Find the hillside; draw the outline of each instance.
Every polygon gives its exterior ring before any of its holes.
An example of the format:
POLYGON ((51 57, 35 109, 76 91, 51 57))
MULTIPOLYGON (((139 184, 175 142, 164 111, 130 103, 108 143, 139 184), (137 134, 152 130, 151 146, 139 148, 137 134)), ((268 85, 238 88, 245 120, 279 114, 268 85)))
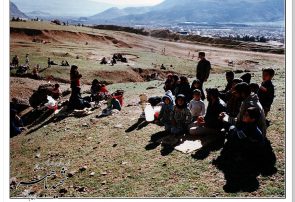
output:
MULTIPOLYGON (((39 80, 31 79, 32 68, 25 75, 17 75, 14 68, 10 68, 10 101, 15 98, 26 103, 41 84, 54 84, 58 82, 62 92, 70 90, 70 66, 61 66, 61 60, 67 60, 71 66, 75 64, 82 75, 81 82, 82 97, 89 96, 91 84, 94 78, 106 84, 110 93, 120 89, 124 91, 123 106, 122 110, 106 117, 100 116, 107 103, 102 103, 88 111, 74 111, 67 108, 65 102, 56 113, 44 107, 33 109, 29 107, 20 113, 27 129, 19 135, 10 138, 10 164, 6 165, 10 170, 10 197, 42 198, 65 197, 69 198, 94 197, 139 197, 207 197, 239 198, 244 197, 282 198, 286 196, 285 173, 286 169, 285 140, 285 55, 220 48, 212 46, 170 41, 126 32, 75 26, 60 26, 47 22, 10 22, 10 59, 15 55, 19 56, 20 64, 24 64, 26 53, 29 53, 30 67, 40 64, 39 80), (198 51, 206 51, 206 58, 212 63, 212 70, 208 81, 204 84, 206 88, 224 89, 226 82, 224 71, 231 70, 236 72, 235 77, 239 78, 246 71, 252 74, 252 82, 261 83, 261 69, 267 67, 273 67, 276 72, 273 80, 276 96, 268 117, 270 124, 267 134, 276 157, 277 173, 257 176, 259 186, 257 190, 228 193, 222 188, 227 182, 224 174, 213 162, 221 153, 221 147, 211 147, 213 137, 205 137, 198 141, 199 149, 189 153, 179 152, 171 143, 171 138, 164 132, 164 128, 154 123, 149 123, 140 117, 142 111, 138 97, 144 93, 149 97, 164 95, 163 86, 168 73, 188 76, 191 83, 195 78, 198 51), (114 66, 110 64, 100 64, 101 57, 106 57, 108 61, 116 53, 121 53, 128 59, 128 63, 117 62, 114 66), (47 68, 48 56, 57 64, 47 68), (153 73, 159 74, 157 78, 151 79, 153 73), (159 69, 163 63, 167 70, 159 69), (229 66, 229 61, 233 61, 234 66, 229 66), (45 176, 47 180, 41 180, 45 176)), ((195 140, 197 137, 183 136, 179 144, 186 140, 195 140)), ((69 100, 70 94, 61 97, 61 103, 69 100)))
MULTIPOLYGON (((130 13, 127 16, 125 11, 123 17, 121 11, 116 13, 120 16, 118 16, 114 13, 108 18, 97 18, 95 23, 100 23, 107 20, 108 23, 123 24, 147 24, 151 25, 156 23, 159 24, 167 24, 183 22, 215 23, 234 23, 257 22, 272 22, 284 20, 284 1, 280 0, 270 0, 254 1, 248 0, 244 1, 240 0, 236 1, 230 0, 223 1, 211 0, 207 1, 203 0, 186 0, 182 1, 172 0, 167 0, 160 4, 152 7, 151 7, 148 12, 141 14, 130 13)), ((90 23, 94 23, 93 19, 90 23)))
POLYGON ((22 18, 27 18, 29 17, 18 9, 18 8, 14 3, 10 2, 10 18, 14 17, 17 18, 17 17, 22 18))

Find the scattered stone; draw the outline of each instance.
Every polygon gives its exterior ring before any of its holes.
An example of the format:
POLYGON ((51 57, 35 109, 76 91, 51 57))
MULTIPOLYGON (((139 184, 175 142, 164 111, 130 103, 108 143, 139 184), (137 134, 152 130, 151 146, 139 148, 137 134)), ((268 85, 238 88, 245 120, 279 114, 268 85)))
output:
POLYGON ((106 180, 105 180, 100 183, 103 185, 107 184, 106 183, 106 180))
POLYGON ((72 172, 67 173, 67 177, 73 177, 74 176, 76 172, 74 171, 70 171, 72 172))
POLYGON ((92 177, 95 175, 95 172, 91 172, 89 176, 92 177))
POLYGON ((97 149, 99 147, 96 146, 92 148, 94 149, 93 150, 97 149))
POLYGON ((59 193, 62 194, 62 195, 67 193, 68 192, 67 189, 63 188, 59 190, 59 193))
POLYGON ((17 184, 17 178, 16 177, 12 177, 11 179, 10 177, 10 187, 12 188, 16 186, 17 184))
POLYGON ((94 124, 98 122, 100 120, 97 118, 92 118, 91 117, 90 122, 94 124))
POLYGON ((35 158, 40 158, 40 153, 37 153, 35 156, 35 158))
POLYGON ((122 128, 122 124, 117 124, 119 125, 114 126, 114 128, 122 128))
POLYGON ((107 176, 107 172, 105 171, 100 173, 102 174, 101 175, 105 176, 106 174, 107 176))
POLYGON ((128 163, 123 161, 122 164, 122 165, 126 165, 128 163))
POLYGON ((79 171, 83 172, 84 171, 87 169, 87 166, 82 166, 84 167, 79 168, 79 171))
POLYGON ((161 166, 166 167, 168 165, 165 163, 161 166))
POLYGON ((113 144, 112 148, 113 146, 115 148, 117 145, 118 144, 113 144))
POLYGON ((83 127, 88 127, 88 124, 87 123, 83 123, 82 126, 83 127))
POLYGON ((84 187, 78 187, 76 190, 76 191, 81 192, 86 192, 86 188, 84 187))

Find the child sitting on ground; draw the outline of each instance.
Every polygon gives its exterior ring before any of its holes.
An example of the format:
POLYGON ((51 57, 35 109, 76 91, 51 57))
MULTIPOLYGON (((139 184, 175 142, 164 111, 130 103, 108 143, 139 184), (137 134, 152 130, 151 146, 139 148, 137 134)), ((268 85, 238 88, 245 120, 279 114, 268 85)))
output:
POLYGON ((189 105, 189 109, 192 115, 193 119, 193 121, 197 121, 198 117, 201 116, 205 115, 205 105, 203 101, 201 99, 201 91, 199 89, 195 89, 193 92, 193 98, 190 102, 189 105))
POLYGON ((183 94, 179 94, 176 98, 175 102, 176 104, 171 115, 171 119, 172 125, 171 131, 172 135, 176 136, 181 135, 187 132, 188 131, 188 127, 191 122, 192 116, 190 111, 187 107, 187 104, 185 96, 183 94))
POLYGON ((159 119, 160 123, 164 124, 166 133, 171 131, 171 122, 170 118, 171 114, 173 111, 173 107, 174 105, 173 100, 173 96, 171 91, 169 90, 163 97, 162 99, 163 103, 158 119, 159 119))
POLYGON ((268 112, 269 112, 274 99, 274 86, 272 82, 272 79, 275 74, 275 72, 272 68, 268 68, 263 70, 263 76, 262 74, 263 81, 258 92, 258 94, 259 100, 263 108, 265 113, 265 117, 267 116, 268 112))
POLYGON ((246 111, 242 118, 242 122, 239 127, 231 126, 229 131, 228 140, 224 146, 220 156, 213 162, 219 169, 223 170, 227 183, 224 187, 225 192, 235 192, 241 189, 244 191, 253 191, 258 188, 259 184, 256 178, 259 174, 261 169, 265 149, 265 139, 257 124, 259 119, 261 118, 259 109, 255 107, 249 107, 246 111))
POLYGON ((193 95, 193 91, 196 89, 199 89, 201 92, 201 99, 204 100, 205 100, 205 96, 203 93, 202 95, 201 84, 200 80, 196 79, 198 80, 194 80, 192 83, 191 88, 191 92, 193 95))
POLYGON ((53 89, 51 90, 51 94, 53 99, 58 100, 60 98, 61 94, 60 89, 59 90, 60 85, 59 84, 55 84, 53 89))
POLYGON ((98 80, 96 79, 95 79, 92 81, 92 85, 90 90, 91 92, 91 101, 99 101, 99 99, 98 95, 101 89, 101 85, 100 85, 98 80))
POLYGON ((227 83, 226 88, 222 91, 220 92, 225 93, 231 89, 232 87, 233 82, 234 78, 234 72, 232 71, 227 71, 226 73, 226 77, 227 83))

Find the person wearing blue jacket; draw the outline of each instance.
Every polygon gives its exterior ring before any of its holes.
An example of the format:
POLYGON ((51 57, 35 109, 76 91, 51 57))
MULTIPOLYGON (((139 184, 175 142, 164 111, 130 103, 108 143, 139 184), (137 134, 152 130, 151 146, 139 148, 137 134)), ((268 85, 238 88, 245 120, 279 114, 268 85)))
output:
POLYGON ((170 132, 171 130, 171 121, 170 117, 172 112, 173 112, 174 102, 172 93, 169 89, 169 91, 167 91, 165 95, 164 95, 162 99, 163 103, 161 110, 159 114, 159 120, 165 127, 165 131, 170 132))

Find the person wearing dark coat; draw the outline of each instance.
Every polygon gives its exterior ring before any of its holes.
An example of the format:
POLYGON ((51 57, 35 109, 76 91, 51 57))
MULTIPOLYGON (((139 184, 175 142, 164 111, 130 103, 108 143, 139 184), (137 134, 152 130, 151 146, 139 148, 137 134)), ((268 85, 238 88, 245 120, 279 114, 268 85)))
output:
POLYGON ((204 95, 203 87, 203 83, 206 82, 209 77, 211 68, 211 63, 207 60, 206 60, 205 56, 205 52, 199 52, 199 57, 200 61, 199 61, 197 66, 196 77, 201 83, 201 89, 202 97, 206 97, 204 95))
POLYGON ((195 126, 190 128, 190 134, 192 135, 213 134, 218 134, 223 127, 223 123, 219 118, 220 113, 222 113, 225 109, 226 111, 226 104, 219 98, 219 94, 218 89, 214 88, 206 89, 207 93, 207 99, 209 103, 207 109, 206 113, 204 117, 199 117, 197 121, 197 122, 194 123, 198 125, 197 126, 196 128, 195 126))
POLYGON ((186 102, 188 102, 192 99, 192 95, 190 86, 187 78, 182 76, 180 78, 180 82, 176 87, 174 92, 175 96, 180 95, 178 94, 183 94, 185 96, 186 100, 186 102))
POLYGON ((259 100, 264 110, 265 114, 265 116, 267 116, 273 102, 275 96, 274 93, 274 86, 272 82, 272 79, 275 73, 273 69, 269 68, 263 70, 263 81, 259 90, 258 93, 259 100))

